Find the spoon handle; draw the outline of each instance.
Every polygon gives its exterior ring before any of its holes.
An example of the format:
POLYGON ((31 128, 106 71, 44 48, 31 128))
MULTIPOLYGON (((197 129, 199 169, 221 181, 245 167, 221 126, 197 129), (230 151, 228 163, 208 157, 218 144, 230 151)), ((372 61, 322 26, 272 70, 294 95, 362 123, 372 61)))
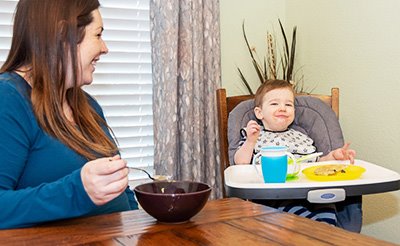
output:
POLYGON ((156 179, 154 178, 145 170, 140 168, 134 167, 127 167, 130 169, 138 170, 143 172, 146 173, 149 178, 154 181, 156 179))
POLYGON ((320 152, 318 152, 316 153, 310 154, 299 158, 295 161, 297 162, 301 162, 309 159, 315 158, 322 155, 324 153, 320 152))

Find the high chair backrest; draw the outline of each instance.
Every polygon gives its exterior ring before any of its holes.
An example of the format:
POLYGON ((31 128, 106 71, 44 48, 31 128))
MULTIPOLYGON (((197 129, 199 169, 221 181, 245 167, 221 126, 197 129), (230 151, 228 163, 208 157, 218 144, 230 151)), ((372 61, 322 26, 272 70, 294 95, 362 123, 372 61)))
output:
MULTIPOLYGON (((226 91, 223 87, 217 90, 217 105, 219 125, 220 154, 221 164, 220 169, 221 167, 222 180, 224 185, 224 171, 230 164, 229 158, 228 131, 228 117, 230 112, 240 103, 250 99, 254 99, 254 95, 243 95, 227 97, 226 95, 226 91)), ((304 95, 321 99, 324 102, 329 105, 337 117, 339 116, 339 88, 331 88, 331 95, 307 94, 298 94, 300 95, 304 95)), ((225 197, 225 189, 223 193, 225 197)))

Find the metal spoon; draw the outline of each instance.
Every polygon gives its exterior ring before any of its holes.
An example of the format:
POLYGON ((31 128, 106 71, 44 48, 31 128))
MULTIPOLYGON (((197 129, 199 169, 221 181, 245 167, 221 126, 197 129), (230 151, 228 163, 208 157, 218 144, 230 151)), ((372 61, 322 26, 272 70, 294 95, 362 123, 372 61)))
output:
POLYGON ((127 167, 130 169, 138 170, 143 172, 146 173, 149 178, 154 181, 170 181, 171 179, 171 177, 170 176, 162 175, 155 175, 154 177, 150 175, 150 173, 143 169, 135 167, 127 167))
POLYGON ((143 172, 146 173, 149 178, 155 181, 156 179, 151 176, 150 173, 149 173, 145 170, 140 168, 134 167, 127 167, 130 169, 138 170, 143 172))

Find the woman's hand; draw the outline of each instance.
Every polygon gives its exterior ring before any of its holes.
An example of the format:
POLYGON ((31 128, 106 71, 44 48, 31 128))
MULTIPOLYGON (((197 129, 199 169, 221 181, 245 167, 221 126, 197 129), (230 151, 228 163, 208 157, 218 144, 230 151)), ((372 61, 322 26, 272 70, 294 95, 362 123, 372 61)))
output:
POLYGON ((123 192, 126 188, 128 184, 128 175, 129 171, 127 167, 127 163, 125 160, 121 159, 119 155, 115 155, 117 156, 106 158, 100 158, 86 163, 83 167, 81 171, 81 177, 84 188, 87 193, 92 201, 97 205, 102 205, 110 201, 115 198, 123 192))
POLYGON ((337 160, 350 160, 350 164, 354 164, 354 161, 356 154, 355 150, 351 149, 349 149, 350 143, 345 143, 343 147, 336 149, 332 151, 327 155, 323 157, 320 158, 320 161, 337 160))

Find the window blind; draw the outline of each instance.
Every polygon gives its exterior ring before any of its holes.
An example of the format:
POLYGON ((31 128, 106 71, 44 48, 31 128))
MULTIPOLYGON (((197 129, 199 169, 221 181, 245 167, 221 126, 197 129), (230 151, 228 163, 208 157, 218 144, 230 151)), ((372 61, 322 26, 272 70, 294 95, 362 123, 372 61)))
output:
MULTIPOLYGON (((103 37, 109 49, 109 53, 102 56, 97 64, 93 83, 89 86, 85 86, 84 90, 93 95, 102 107, 106 118, 116 137, 123 158, 127 160, 129 166, 143 168, 153 174, 153 157, 154 153, 152 103, 152 84, 149 7, 149 0, 100 0, 100 10, 103 18, 104 28, 103 37)), ((12 26, 12 17, 18 0, 0 0, 0 65, 4 62, 11 44, 12 26)), ((130 171, 129 180, 146 179, 146 175, 139 171, 130 171)))
POLYGON ((12 26, 13 14, 18 1, 19 0, 1 0, 0 3, 0 66, 3 64, 7 56, 8 52, 9 49, 11 45, 12 31, 12 26))

